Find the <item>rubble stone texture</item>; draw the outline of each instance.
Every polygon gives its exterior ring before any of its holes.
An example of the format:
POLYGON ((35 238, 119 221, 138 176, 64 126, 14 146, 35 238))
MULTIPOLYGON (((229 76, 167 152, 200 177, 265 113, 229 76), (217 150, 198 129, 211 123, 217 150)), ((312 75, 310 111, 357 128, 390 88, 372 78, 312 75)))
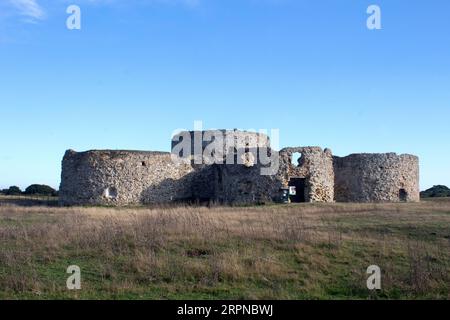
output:
MULTIPOLYGON (((264 166, 259 159, 260 152, 275 153, 270 148, 270 140, 266 135, 233 130, 229 131, 220 130, 227 135, 228 142, 223 150, 214 150, 215 155, 223 158, 223 164, 196 164, 195 160, 198 155, 194 151, 192 139, 192 148, 180 158, 165 152, 124 151, 120 150, 95 150, 84 152, 67 151, 63 157, 60 192, 60 205, 109 205, 118 206, 192 201, 211 201, 230 204, 244 204, 267 203, 279 200, 281 188, 296 186, 297 196, 291 199, 301 202, 384 202, 419 201, 419 159, 413 155, 379 154, 355 154, 345 157, 333 156, 331 150, 318 147, 290 147, 279 151, 279 166, 274 175, 261 175, 261 170, 264 166), (292 158, 295 153, 301 154, 298 163, 293 164, 292 158), (231 157, 233 164, 226 163, 231 157), (237 163, 238 158, 245 160, 237 163)), ((172 147, 181 140, 194 138, 195 132, 183 132, 173 138, 172 147)), ((211 136, 217 132, 206 131, 197 133, 200 137, 211 136)), ((202 143, 201 152, 209 150, 210 143, 202 143)))
POLYGON ((280 175, 282 175, 283 186, 288 186, 290 178, 306 178, 305 198, 306 202, 333 202, 334 198, 334 180, 333 159, 331 150, 327 149, 323 150, 318 147, 299 147, 295 148, 285 148, 280 151, 280 175), (298 165, 293 165, 292 156, 295 152, 301 154, 298 165))
POLYGON ((408 201, 415 202, 420 201, 419 180, 419 161, 418 157, 411 155, 398 155, 394 153, 388 153, 384 154, 353 154, 346 157, 334 157, 335 184, 335 195, 336 201, 349 202, 387 202, 408 201))
POLYGON ((65 154, 62 167, 62 177, 60 189, 60 204, 65 205, 130 205, 143 203, 168 202, 184 198, 190 196, 190 183, 194 170, 190 164, 174 164, 171 160, 170 153, 156 152, 121 151, 90 151, 78 153, 69 149, 65 154))

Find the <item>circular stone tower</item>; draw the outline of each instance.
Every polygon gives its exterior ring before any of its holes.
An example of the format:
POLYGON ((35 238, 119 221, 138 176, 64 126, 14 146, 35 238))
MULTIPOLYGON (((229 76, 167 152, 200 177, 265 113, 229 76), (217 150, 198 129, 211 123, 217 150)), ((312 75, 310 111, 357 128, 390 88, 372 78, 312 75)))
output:
POLYGON ((223 157, 234 154, 241 151, 245 152, 254 151, 259 148, 270 148, 270 140, 268 136, 262 133, 235 130, 218 130, 196 131, 182 131, 172 137, 172 154, 186 158, 199 158, 201 159, 205 152, 209 154, 208 150, 214 152, 216 156, 223 157))
POLYGON ((334 157, 335 191, 335 199, 339 202, 415 202, 420 201, 419 180, 419 161, 418 157, 408 154, 398 155, 394 153, 387 153, 385 154, 353 154, 346 157, 334 157))

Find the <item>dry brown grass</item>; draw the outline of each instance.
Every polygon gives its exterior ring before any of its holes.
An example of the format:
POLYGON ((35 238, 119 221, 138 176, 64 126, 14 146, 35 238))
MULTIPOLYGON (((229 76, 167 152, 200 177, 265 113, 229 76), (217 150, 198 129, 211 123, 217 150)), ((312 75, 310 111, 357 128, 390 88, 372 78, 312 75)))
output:
POLYGON ((91 208, 26 207, 0 204, 0 297, 9 298, 253 298, 373 298, 374 294, 365 289, 365 267, 377 263, 383 270, 383 291, 375 296, 383 298, 449 298, 450 244, 450 201, 428 201, 416 204, 311 204, 253 207, 197 207, 189 206, 142 208, 91 208), (82 267, 83 287, 79 293, 65 289, 65 269, 70 263, 82 267))

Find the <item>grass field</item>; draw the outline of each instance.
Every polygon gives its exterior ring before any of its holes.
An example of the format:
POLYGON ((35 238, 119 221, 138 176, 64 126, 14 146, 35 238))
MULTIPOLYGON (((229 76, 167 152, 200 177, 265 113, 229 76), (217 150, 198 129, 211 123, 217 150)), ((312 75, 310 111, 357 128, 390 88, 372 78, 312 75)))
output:
POLYGON ((68 208, 15 205, 0 199, 0 299, 419 299, 450 299, 450 199, 427 201, 415 204, 309 204, 249 207, 211 207, 109 208, 68 208), (382 291, 369 291, 366 286, 367 267, 374 264, 380 266, 382 273, 382 291), (78 265, 81 269, 81 290, 67 290, 66 284, 68 265, 78 265))

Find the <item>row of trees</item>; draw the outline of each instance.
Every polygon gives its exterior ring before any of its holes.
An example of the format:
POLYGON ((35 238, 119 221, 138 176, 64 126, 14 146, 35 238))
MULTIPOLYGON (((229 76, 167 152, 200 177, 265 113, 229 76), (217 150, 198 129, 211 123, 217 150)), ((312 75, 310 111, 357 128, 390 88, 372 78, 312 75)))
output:
POLYGON ((56 196, 59 194, 56 190, 49 186, 45 185, 34 184, 29 186, 23 192, 19 187, 15 186, 12 186, 7 189, 0 190, 0 193, 6 195, 39 195, 52 196, 56 196))

